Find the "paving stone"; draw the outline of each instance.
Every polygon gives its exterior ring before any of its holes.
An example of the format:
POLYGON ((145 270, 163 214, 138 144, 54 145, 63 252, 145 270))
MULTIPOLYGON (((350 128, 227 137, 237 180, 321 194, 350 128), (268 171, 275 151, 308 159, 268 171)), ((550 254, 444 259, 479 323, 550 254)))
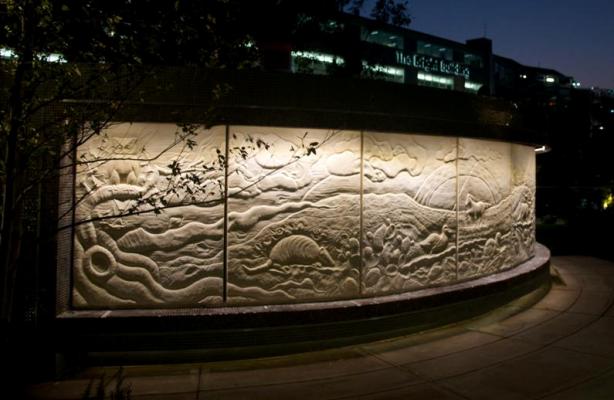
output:
POLYGON ((443 338, 438 340, 411 346, 395 346, 394 342, 385 347, 381 345, 377 346, 363 346, 368 351, 381 359, 393 364, 399 365, 441 357, 453 353, 465 350, 496 341, 502 339, 498 336, 479 332, 466 332, 451 337, 443 338))
POLYGON ((575 303, 569 308, 569 312, 588 314, 598 316, 606 312, 611 306, 614 299, 614 292, 609 290, 605 291, 590 290, 585 288, 575 303))
MULTIPOLYGON (((461 400, 463 398, 456 395, 450 391, 432 384, 419 384, 392 389, 393 390, 382 391, 378 393, 364 396, 352 397, 352 399, 369 400, 400 400, 417 399, 440 400, 461 400)), ((343 399, 350 399, 347 397, 343 397, 343 399)))
POLYGON ((611 400, 614 396, 614 369, 604 374, 584 382, 578 385, 545 397, 544 400, 576 400, 580 399, 601 400, 611 400))
POLYGON ((189 375, 154 376, 132 377, 126 378, 125 382, 131 389, 134 396, 140 395, 161 394, 179 394, 189 392, 196 393, 198 390, 198 374, 193 374, 189 375))
POLYGON ((488 344, 464 351, 431 360, 409 364, 404 366, 419 376, 434 380, 466 373, 498 363, 530 352, 539 348, 539 345, 524 342, 519 340, 511 339, 503 339, 496 342, 488 344))
MULTIPOLYGON (((173 375, 191 375, 199 373, 199 364, 160 364, 144 365, 126 366, 122 367, 124 376, 129 379, 132 376, 150 376, 173 375)), ((117 371, 118 367, 114 367, 111 369, 106 371, 106 376, 113 376, 117 371)))
POLYGON ((168 393, 162 394, 134 395, 130 397, 130 400, 193 400, 197 398, 198 394, 197 392, 190 392, 186 393, 170 394, 168 393))
POLYGON ((602 356, 614 357, 614 318, 610 317, 603 317, 577 333, 557 342, 556 346, 602 356))
POLYGON ((582 291, 573 289, 569 290, 564 290, 553 287, 546 296, 533 306, 532 308, 537 309, 542 309, 556 311, 564 311, 571 307, 579 296, 582 291))
POLYGON ((544 345, 548 344, 574 334, 596 320, 596 316, 574 313, 563 313, 544 323, 521 332, 512 337, 544 345))
POLYGON ((211 371, 204 369, 201 376, 201 390, 211 390, 246 386, 267 385, 322 379, 339 376, 379 370, 390 367, 388 364, 374 357, 365 355, 361 357, 338 360, 333 360, 272 368, 266 368, 220 371, 211 371))
POLYGON ((330 379, 304 382, 299 382, 275 385, 264 385, 248 387, 239 387, 213 391, 209 390, 200 392, 200 399, 247 399, 252 400, 267 399, 291 399, 295 400, 306 399, 334 399, 342 397, 354 398, 360 395, 373 394, 411 384, 421 382, 416 376, 396 368, 388 368, 381 370, 359 374, 344 376, 330 379))
POLYGON ((551 347, 538 352, 471 373, 441 381, 443 385, 473 400, 488 400, 495 399, 499 400, 528 399, 535 398, 573 386, 601 373, 614 365, 614 361, 606 358, 589 355, 567 350, 551 347))
POLYGON ((502 336, 510 336, 549 320, 560 313, 556 311, 537 309, 530 309, 521 312, 507 319, 493 323, 488 324, 481 321, 466 325, 471 329, 485 333, 502 336))
POLYGON ((558 265, 560 264, 564 265, 566 270, 572 273, 578 274, 589 273, 604 275, 614 274, 614 262, 609 261, 592 257, 574 256, 566 257, 554 257, 552 261, 558 265))

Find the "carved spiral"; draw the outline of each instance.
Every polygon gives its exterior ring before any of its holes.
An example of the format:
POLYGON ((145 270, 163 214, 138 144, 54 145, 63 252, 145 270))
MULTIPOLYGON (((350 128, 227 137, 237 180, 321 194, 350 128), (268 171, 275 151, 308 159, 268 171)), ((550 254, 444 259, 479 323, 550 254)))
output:
POLYGON ((90 274, 100 279, 107 280, 115 275, 118 267, 115 258, 111 252, 102 246, 94 245, 85 252, 83 256, 83 268, 90 274))

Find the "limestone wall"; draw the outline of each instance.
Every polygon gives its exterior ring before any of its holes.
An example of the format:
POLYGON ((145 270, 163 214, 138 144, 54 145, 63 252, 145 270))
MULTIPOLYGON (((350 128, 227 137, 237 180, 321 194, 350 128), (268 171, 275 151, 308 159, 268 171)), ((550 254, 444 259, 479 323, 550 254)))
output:
POLYGON ((75 193, 72 308, 79 309, 158 308, 182 308, 295 303, 378 296, 443 285, 491 274, 514 266, 534 255, 535 152, 530 146, 482 140, 409 134, 243 126, 219 126, 190 135, 190 145, 176 139, 183 134, 174 124, 133 123, 115 125, 79 149, 75 193))

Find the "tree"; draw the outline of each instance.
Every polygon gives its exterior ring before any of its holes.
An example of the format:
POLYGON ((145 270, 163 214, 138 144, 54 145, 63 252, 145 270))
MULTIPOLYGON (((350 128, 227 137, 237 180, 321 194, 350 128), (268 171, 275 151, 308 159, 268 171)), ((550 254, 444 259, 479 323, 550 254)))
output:
MULTIPOLYGON (((16 276, 28 255, 23 250, 25 235, 41 222, 35 217, 40 211, 40 191, 47 181, 56 181, 62 173, 72 174, 73 169, 117 161, 129 157, 110 154, 108 158, 70 158, 78 148, 103 134, 115 120, 126 120, 127 109, 175 90, 164 71, 169 66, 194 66, 216 69, 246 68, 258 64, 258 54, 251 35, 254 27, 245 23, 241 3, 222 0, 177 2, 161 5, 153 1, 134 2, 65 0, 61 1, 23 0, 4 3, 1 17, 6 34, 0 43, 0 47, 10 50, 13 55, 1 62, 3 78, 2 95, 6 105, 0 116, 2 121, 0 143, 4 156, 1 162, 2 206, 0 245, 2 249, 1 266, 3 336, 8 334, 13 318, 16 276)), ((175 205, 179 197, 192 198, 220 182, 206 178, 208 172, 225 168, 225 155, 220 153, 217 162, 209 165, 188 164, 178 159, 169 163, 169 184, 164 191, 136 193, 130 206, 119 211, 124 215, 161 211, 175 205)), ((176 137, 169 147, 181 147, 180 155, 190 152, 196 144, 194 139, 200 127, 211 121, 211 114, 199 115, 198 123, 179 114, 175 118, 179 121, 176 137)), ((230 154, 245 158, 252 152, 269 145, 258 138, 254 138, 244 147, 229 150, 230 154)), ((297 158, 315 153, 319 143, 311 142, 296 150, 297 158)), ((214 99, 228 91, 228 86, 215 84, 210 89, 214 99)), ((95 188, 95 184, 76 200, 77 205, 95 188)), ((29 236, 39 244, 41 237, 35 232, 29 236)), ((159 153, 147 157, 160 157, 159 153)))
MULTIPOLYGON (((145 103, 149 97, 172 89, 172 84, 159 77, 160 67, 178 65, 220 69, 248 67, 256 61, 255 49, 249 45, 251 38, 237 17, 238 3, 221 0, 171 2, 161 3, 149 0, 134 2, 98 0, 11 0, 0 3, 0 20, 3 30, 0 46, 8 56, 0 61, 2 82, 0 98, 3 104, 0 114, 0 146, 2 153, 0 164, 1 203, 0 254, 1 311, 0 328, 4 345, 12 325, 16 276, 27 255, 23 250, 24 233, 33 229, 30 222, 40 210, 30 204, 39 200, 36 195, 46 182, 57 180, 59 174, 72 166, 57 167, 61 159, 92 138, 97 136, 125 112, 126 103, 145 103)), ((185 122, 181 127, 178 141, 189 144, 196 127, 185 122)), ((222 86, 213 88, 212 98, 224 91, 222 86)), ((208 115, 202 115, 200 121, 206 123, 208 115)))
POLYGON ((371 17, 378 21, 386 23, 390 23, 397 26, 405 26, 410 24, 411 20, 409 13, 408 0, 377 0, 374 5, 371 11, 371 17))
POLYGON ((339 9, 354 15, 368 15, 372 18, 378 21, 398 26, 408 26, 411 22, 411 17, 409 11, 409 5, 407 0, 376 0, 367 14, 365 8, 365 0, 338 0, 337 2, 339 9))

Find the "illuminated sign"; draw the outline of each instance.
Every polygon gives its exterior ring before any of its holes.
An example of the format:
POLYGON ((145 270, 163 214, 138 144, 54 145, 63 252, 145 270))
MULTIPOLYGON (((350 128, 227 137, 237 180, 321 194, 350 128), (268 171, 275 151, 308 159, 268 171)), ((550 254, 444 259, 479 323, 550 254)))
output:
POLYGON ((429 72, 436 72, 459 76, 461 76, 467 79, 470 77, 470 71, 468 66, 457 62, 445 60, 438 58, 425 55, 415 54, 411 54, 407 55, 400 51, 396 51, 396 59, 397 63, 408 66, 417 68, 429 72))

